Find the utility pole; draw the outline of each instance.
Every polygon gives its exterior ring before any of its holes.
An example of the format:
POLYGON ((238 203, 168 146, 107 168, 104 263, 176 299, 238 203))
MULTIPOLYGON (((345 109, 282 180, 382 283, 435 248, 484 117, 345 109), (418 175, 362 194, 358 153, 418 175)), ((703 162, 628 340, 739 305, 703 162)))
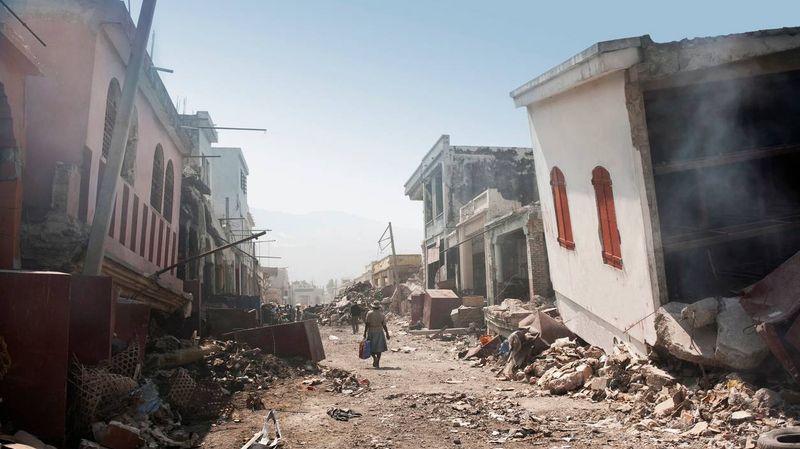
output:
POLYGON ((386 247, 380 245, 388 239, 390 243, 392 254, 390 262, 390 266, 394 282, 395 288, 391 298, 392 309, 397 312, 399 311, 398 296, 400 280, 397 270, 397 262, 394 238, 393 235, 392 225, 389 221, 387 228, 386 228, 378 241, 380 248, 383 249, 386 247), (386 235, 388 231, 388 238, 386 235))
POLYGON ((400 282, 399 277, 397 271, 397 263, 395 246, 395 242, 393 236, 392 224, 389 221, 388 228, 391 245, 392 255, 391 267, 392 265, 392 272, 394 280, 395 288, 395 292, 396 292, 400 282))
POLYGON ((87 253, 84 264, 83 273, 90 275, 101 275, 104 256, 104 244, 113 213, 118 180, 120 176, 127 140, 132 112, 140 75, 145 58, 147 42, 153 19, 156 0, 143 0, 137 24, 128 64, 126 70, 120 105, 115 118, 107 163, 100 186, 88 243, 87 253))

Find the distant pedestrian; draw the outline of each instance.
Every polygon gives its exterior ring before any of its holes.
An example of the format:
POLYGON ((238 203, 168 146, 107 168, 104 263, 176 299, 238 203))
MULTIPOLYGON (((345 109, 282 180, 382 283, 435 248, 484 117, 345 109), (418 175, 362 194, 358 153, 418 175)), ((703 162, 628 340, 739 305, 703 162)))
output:
POLYGON ((364 338, 370 341, 371 355, 373 359, 373 367, 380 368, 381 353, 387 351, 387 342, 390 338, 389 332, 387 326, 385 317, 381 310, 381 305, 380 301, 374 301, 370 304, 372 309, 367 313, 365 319, 365 325, 364 338))
POLYGON ((296 305, 295 317, 295 321, 302 321, 302 314, 301 305, 297 304, 299 305, 296 305))
POLYGON ((359 321, 363 313, 363 309, 358 302, 354 302, 350 308, 350 318, 352 330, 353 334, 357 334, 359 330, 359 321))

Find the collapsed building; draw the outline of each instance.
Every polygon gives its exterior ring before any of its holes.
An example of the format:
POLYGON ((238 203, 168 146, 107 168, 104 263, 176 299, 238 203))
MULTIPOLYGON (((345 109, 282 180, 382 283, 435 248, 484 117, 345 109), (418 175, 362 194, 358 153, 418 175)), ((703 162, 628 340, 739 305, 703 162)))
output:
POLYGON ((423 266, 425 288, 444 288, 458 290, 463 294, 483 296, 492 304, 506 297, 530 298, 534 295, 550 295, 550 284, 541 218, 538 203, 538 187, 535 182, 534 158, 531 148, 502 147, 452 146, 448 135, 443 135, 425 156, 422 162, 405 185, 405 192, 410 199, 423 202, 424 216, 423 266))
POLYGON ((277 304, 289 304, 291 285, 289 279, 288 269, 284 267, 261 267, 261 271, 266 279, 265 286, 263 290, 263 298, 264 302, 271 302, 277 304))
POLYGON ((743 313, 739 298, 743 289, 764 277, 800 250, 800 239, 797 235, 800 183, 794 173, 800 162, 800 133, 796 125, 800 109, 795 99, 800 91, 800 30, 794 28, 658 43, 645 36, 598 43, 511 92, 516 107, 527 107, 539 190, 553 192, 540 197, 552 281, 559 310, 568 327, 587 341, 608 350, 621 340, 642 351, 661 342, 669 346, 681 337, 675 323, 686 330, 685 344, 670 347, 675 355, 710 363, 718 362, 725 345, 739 358, 763 356, 763 343, 751 341, 753 321, 743 313), (695 326, 681 320, 680 313, 700 311, 701 300, 711 304, 712 314, 719 314, 717 326, 708 328, 710 344, 695 343, 695 326))

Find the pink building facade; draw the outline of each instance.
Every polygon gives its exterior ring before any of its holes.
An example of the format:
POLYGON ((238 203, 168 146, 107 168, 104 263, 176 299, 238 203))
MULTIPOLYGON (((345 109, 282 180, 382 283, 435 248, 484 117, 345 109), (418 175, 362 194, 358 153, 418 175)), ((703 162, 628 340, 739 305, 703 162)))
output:
MULTIPOLYGON (((12 7, 46 43, 46 47, 32 41, 29 46, 40 72, 40 76, 26 76, 24 86, 25 162, 22 178, 23 201, 21 251, 21 268, 75 272, 81 269, 99 185, 108 153, 112 127, 125 76, 125 71, 134 32, 134 25, 123 3, 116 0, 76 0, 60 2, 28 0, 11 2, 12 7)), ((106 241, 106 258, 102 272, 112 277, 120 297, 141 300, 160 310, 171 311, 186 303, 182 283, 173 270, 161 275, 156 284, 146 276, 175 262, 177 258, 177 241, 183 160, 189 152, 189 141, 178 124, 178 115, 164 86, 148 57, 141 75, 122 173, 118 183, 115 211, 106 241)))

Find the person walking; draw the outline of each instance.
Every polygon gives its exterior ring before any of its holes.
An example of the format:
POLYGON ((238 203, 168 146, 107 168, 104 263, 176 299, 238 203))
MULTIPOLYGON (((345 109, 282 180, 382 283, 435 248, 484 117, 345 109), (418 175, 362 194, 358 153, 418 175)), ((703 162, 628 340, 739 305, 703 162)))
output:
POLYGON ((381 305, 380 301, 373 301, 371 304, 371 310, 366 314, 365 321, 365 325, 364 338, 370 341, 371 354, 373 361, 373 367, 380 369, 380 361, 382 353, 388 350, 387 346, 387 342, 390 338, 389 332, 387 326, 385 317, 381 310, 381 305))
POLYGON ((359 329, 359 321, 363 312, 361 305, 357 302, 353 302, 350 308, 350 316, 352 331, 354 335, 358 333, 359 329))

